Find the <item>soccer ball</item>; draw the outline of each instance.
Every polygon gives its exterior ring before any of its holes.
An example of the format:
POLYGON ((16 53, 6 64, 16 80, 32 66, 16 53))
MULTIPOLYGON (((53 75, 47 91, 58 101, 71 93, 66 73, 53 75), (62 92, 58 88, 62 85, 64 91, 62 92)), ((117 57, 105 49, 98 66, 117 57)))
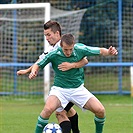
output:
POLYGON ((43 130, 43 133, 62 133, 62 129, 61 128, 58 124, 54 123, 50 123, 46 125, 43 130))

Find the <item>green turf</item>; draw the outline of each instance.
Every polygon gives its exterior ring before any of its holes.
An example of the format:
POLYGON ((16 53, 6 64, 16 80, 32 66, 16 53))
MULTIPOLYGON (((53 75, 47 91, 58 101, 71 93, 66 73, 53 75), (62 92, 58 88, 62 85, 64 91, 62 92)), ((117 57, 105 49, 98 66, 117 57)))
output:
MULTIPOLYGON (((44 103, 43 102, 43 98, 39 98, 29 99, 28 98, 16 99, 9 97, 0 97, 0 133, 34 133, 34 131, 37 119, 38 116, 43 107, 44 103)), ((114 95, 97 95, 97 96, 101 102, 102 102, 106 109, 106 122, 104 128, 104 133, 133 133, 133 101, 129 95, 122 96, 114 95)), ((94 126, 93 118, 93 114, 92 113, 88 111, 82 112, 80 108, 75 107, 79 115, 79 126, 82 133, 95 133, 94 126)), ((57 121, 54 114, 50 117, 50 122, 57 122, 57 121)))

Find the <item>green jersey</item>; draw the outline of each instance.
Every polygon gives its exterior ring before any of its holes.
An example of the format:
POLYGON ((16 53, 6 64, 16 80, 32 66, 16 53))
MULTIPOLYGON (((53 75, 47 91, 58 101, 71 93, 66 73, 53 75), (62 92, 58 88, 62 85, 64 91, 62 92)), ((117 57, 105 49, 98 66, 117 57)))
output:
POLYGON ((58 69, 58 65, 64 62, 68 62, 72 63, 73 62, 77 62, 84 58, 84 57, 88 56, 92 56, 99 55, 100 53, 100 49, 97 47, 93 47, 87 46, 83 44, 79 43, 78 43, 74 45, 74 48, 72 53, 70 57, 66 57, 63 52, 61 47, 57 48, 59 49, 54 50, 47 54, 43 60, 38 63, 39 67, 43 69, 47 64, 51 62, 53 70, 54 70, 55 74, 54 81, 53 85, 56 86, 63 88, 76 88, 80 86, 80 85, 84 83, 84 73, 83 68, 74 68, 67 71, 62 71, 58 69))

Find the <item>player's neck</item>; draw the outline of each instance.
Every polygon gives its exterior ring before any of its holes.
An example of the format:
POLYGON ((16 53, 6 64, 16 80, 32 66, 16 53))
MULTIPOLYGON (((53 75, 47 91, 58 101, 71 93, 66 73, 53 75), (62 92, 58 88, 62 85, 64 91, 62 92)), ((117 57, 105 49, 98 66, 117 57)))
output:
POLYGON ((53 48, 60 40, 60 39, 54 44, 52 44, 53 48))
POLYGON ((53 44, 51 46, 53 47, 57 44, 53 44))

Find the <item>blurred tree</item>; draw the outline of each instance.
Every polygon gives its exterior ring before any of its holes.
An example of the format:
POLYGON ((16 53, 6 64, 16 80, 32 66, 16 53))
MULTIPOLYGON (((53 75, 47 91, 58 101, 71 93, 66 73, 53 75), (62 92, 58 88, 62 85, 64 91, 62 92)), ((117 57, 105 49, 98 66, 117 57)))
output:
POLYGON ((78 10, 76 9, 82 9, 90 7, 95 5, 97 0, 71 0, 71 5, 72 7, 70 8, 78 10))
POLYGON ((0 4, 7 4, 11 3, 12 0, 0 0, 0 4))
POLYGON ((93 4, 92 3, 91 7, 87 8, 87 10, 84 14, 81 22, 79 36, 79 42, 81 42, 87 45, 94 46, 99 46, 101 45, 106 47, 108 42, 107 42, 110 35, 110 38, 112 38, 114 34, 116 37, 116 34, 112 32, 115 32, 115 26, 118 21, 117 16, 118 16, 117 3, 118 2, 108 2, 101 4, 100 5, 96 3, 96 1, 95 0, 95 5, 93 4))

